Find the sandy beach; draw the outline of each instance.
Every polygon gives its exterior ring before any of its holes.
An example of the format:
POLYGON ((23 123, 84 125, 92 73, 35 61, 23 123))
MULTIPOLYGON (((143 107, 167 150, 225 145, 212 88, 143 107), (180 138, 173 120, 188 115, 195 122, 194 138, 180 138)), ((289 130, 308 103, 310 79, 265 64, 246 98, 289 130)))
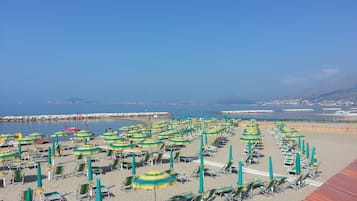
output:
MULTIPOLYGON (((316 147, 318 160, 320 163, 321 176, 314 180, 322 183, 342 169, 352 161, 357 158, 357 147, 355 143, 357 140, 357 124, 337 123, 318 123, 296 122, 286 122, 286 125, 297 130, 301 134, 305 136, 304 140, 309 143, 311 148, 316 147)), ((127 191, 121 190, 122 183, 126 177, 131 175, 131 170, 121 169, 110 170, 111 159, 106 156, 104 152, 92 156, 97 159, 92 165, 104 168, 104 174, 94 175, 94 179, 98 177, 101 178, 101 184, 107 186, 114 196, 103 200, 131 200, 135 201, 148 200, 154 200, 154 192, 150 190, 143 190, 139 189, 127 191)), ((54 158, 56 164, 64 165, 65 179, 48 180, 47 162, 41 163, 43 180, 43 187, 46 192, 56 191, 59 192, 69 201, 76 200, 76 193, 80 184, 88 183, 87 176, 73 176, 78 159, 72 154, 72 150, 64 150, 64 156, 54 158)), ((288 168, 283 166, 283 156, 270 132, 274 127, 273 122, 258 122, 263 136, 264 149, 259 152, 265 155, 260 158, 258 164, 249 165, 248 168, 261 171, 268 172, 268 157, 272 155, 274 174, 288 175, 288 168)), ((233 160, 235 165, 243 158, 243 154, 245 143, 239 141, 247 122, 240 122, 238 127, 233 129, 234 135, 230 137, 228 143, 217 151, 214 155, 205 157, 205 166, 215 171, 219 171, 223 164, 228 161, 229 145, 233 146, 233 160)), ((24 184, 10 184, 10 172, 6 177, 6 187, 0 187, 0 200, 9 201, 13 201, 20 200, 21 193, 29 187, 36 190, 36 181, 37 169, 24 168, 25 180, 24 184)), ((198 178, 190 177, 190 181, 183 183, 177 182, 173 185, 162 189, 157 190, 157 200, 166 200, 173 195, 190 192, 198 195, 199 182, 198 178)), ((318 187, 310 185, 298 191, 290 188, 281 193, 275 193, 274 197, 270 196, 260 195, 257 190, 253 190, 253 200, 301 200, 318 187)), ((205 191, 214 188, 231 185, 236 186, 237 178, 237 174, 234 173, 230 174, 220 174, 215 177, 205 176, 204 180, 204 184, 205 191)), ((168 158, 169 152, 165 152, 163 163, 161 163, 136 168, 136 175, 139 176, 150 170, 154 170, 163 171, 169 169, 169 162, 168 158)), ((180 162, 174 162, 174 172, 184 174, 190 176, 195 168, 199 166, 199 161, 194 161, 190 163, 180 162)), ((199 152, 199 137, 180 150, 180 155, 191 156, 199 152)), ((244 172, 243 177, 245 181, 255 179, 268 180, 268 177, 260 175, 244 172)), ((96 139, 88 142, 100 146, 105 145, 102 139, 96 139)), ((61 146, 80 146, 81 143, 61 142, 61 146)), ((35 145, 22 146, 23 151, 30 149, 35 147, 35 145)), ((51 144, 36 145, 36 147, 48 148, 51 144)), ((216 196, 215 200, 225 200, 225 198, 216 196)), ((131 157, 124 159, 130 163, 131 157)), ((36 195, 36 200, 40 200, 40 196, 36 195)), ((209 137, 209 141, 213 141, 213 137, 209 137)), ((140 156, 135 161, 141 161, 140 156)), ((0 172, 8 172, 4 170, 0 172)))

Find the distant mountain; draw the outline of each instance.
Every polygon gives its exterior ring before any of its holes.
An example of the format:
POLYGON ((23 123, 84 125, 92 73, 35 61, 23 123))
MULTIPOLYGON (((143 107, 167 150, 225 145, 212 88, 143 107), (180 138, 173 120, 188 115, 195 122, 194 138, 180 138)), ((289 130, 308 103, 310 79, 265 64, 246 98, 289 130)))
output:
POLYGON ((340 89, 325 93, 308 97, 309 100, 320 101, 337 101, 341 100, 348 101, 357 102, 357 86, 356 86, 352 88, 342 89, 340 89))

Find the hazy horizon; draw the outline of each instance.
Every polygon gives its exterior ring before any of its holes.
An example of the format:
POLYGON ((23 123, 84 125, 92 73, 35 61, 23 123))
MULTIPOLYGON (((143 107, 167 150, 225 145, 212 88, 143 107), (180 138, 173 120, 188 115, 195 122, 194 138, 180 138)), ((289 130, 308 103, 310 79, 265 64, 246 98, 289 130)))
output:
POLYGON ((356 86, 357 64, 357 1, 332 2, 303 0, 294 2, 288 1, 230 1, 226 2, 204 1, 148 1, 125 2, 109 1, 97 3, 85 1, 53 1, 19 2, 6 1, 0 2, 0 88, 1 96, 0 103, 13 104, 47 103, 49 101, 65 101, 73 96, 100 103, 110 103, 138 101, 148 102, 174 100, 211 102, 228 99, 251 100, 255 101, 330 91, 336 89, 356 86))

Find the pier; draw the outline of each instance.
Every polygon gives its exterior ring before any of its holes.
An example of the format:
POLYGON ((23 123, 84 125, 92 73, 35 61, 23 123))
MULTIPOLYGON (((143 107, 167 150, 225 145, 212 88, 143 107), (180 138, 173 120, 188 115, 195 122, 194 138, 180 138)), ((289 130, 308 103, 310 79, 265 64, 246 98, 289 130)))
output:
POLYGON ((171 115, 167 112, 140 112, 138 113, 102 113, 80 114, 74 114, 52 115, 39 115, 17 116, 0 116, 0 122, 25 122, 46 121, 71 120, 75 120, 96 119, 108 119, 117 118, 128 119, 132 118, 153 117, 163 117, 171 115))
POLYGON ((275 111, 273 110, 235 110, 233 111, 221 111, 216 113, 219 114, 247 114, 254 113, 252 114, 257 113, 272 113, 275 111))

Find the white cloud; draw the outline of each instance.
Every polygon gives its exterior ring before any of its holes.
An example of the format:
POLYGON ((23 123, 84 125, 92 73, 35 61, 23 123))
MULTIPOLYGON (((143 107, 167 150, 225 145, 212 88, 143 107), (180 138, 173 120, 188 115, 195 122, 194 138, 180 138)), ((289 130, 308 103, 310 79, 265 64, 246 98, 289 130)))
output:
POLYGON ((340 70, 337 68, 325 68, 327 69, 322 69, 321 71, 317 73, 312 76, 312 79, 319 80, 324 80, 335 77, 336 76, 339 74, 340 74, 340 70))

